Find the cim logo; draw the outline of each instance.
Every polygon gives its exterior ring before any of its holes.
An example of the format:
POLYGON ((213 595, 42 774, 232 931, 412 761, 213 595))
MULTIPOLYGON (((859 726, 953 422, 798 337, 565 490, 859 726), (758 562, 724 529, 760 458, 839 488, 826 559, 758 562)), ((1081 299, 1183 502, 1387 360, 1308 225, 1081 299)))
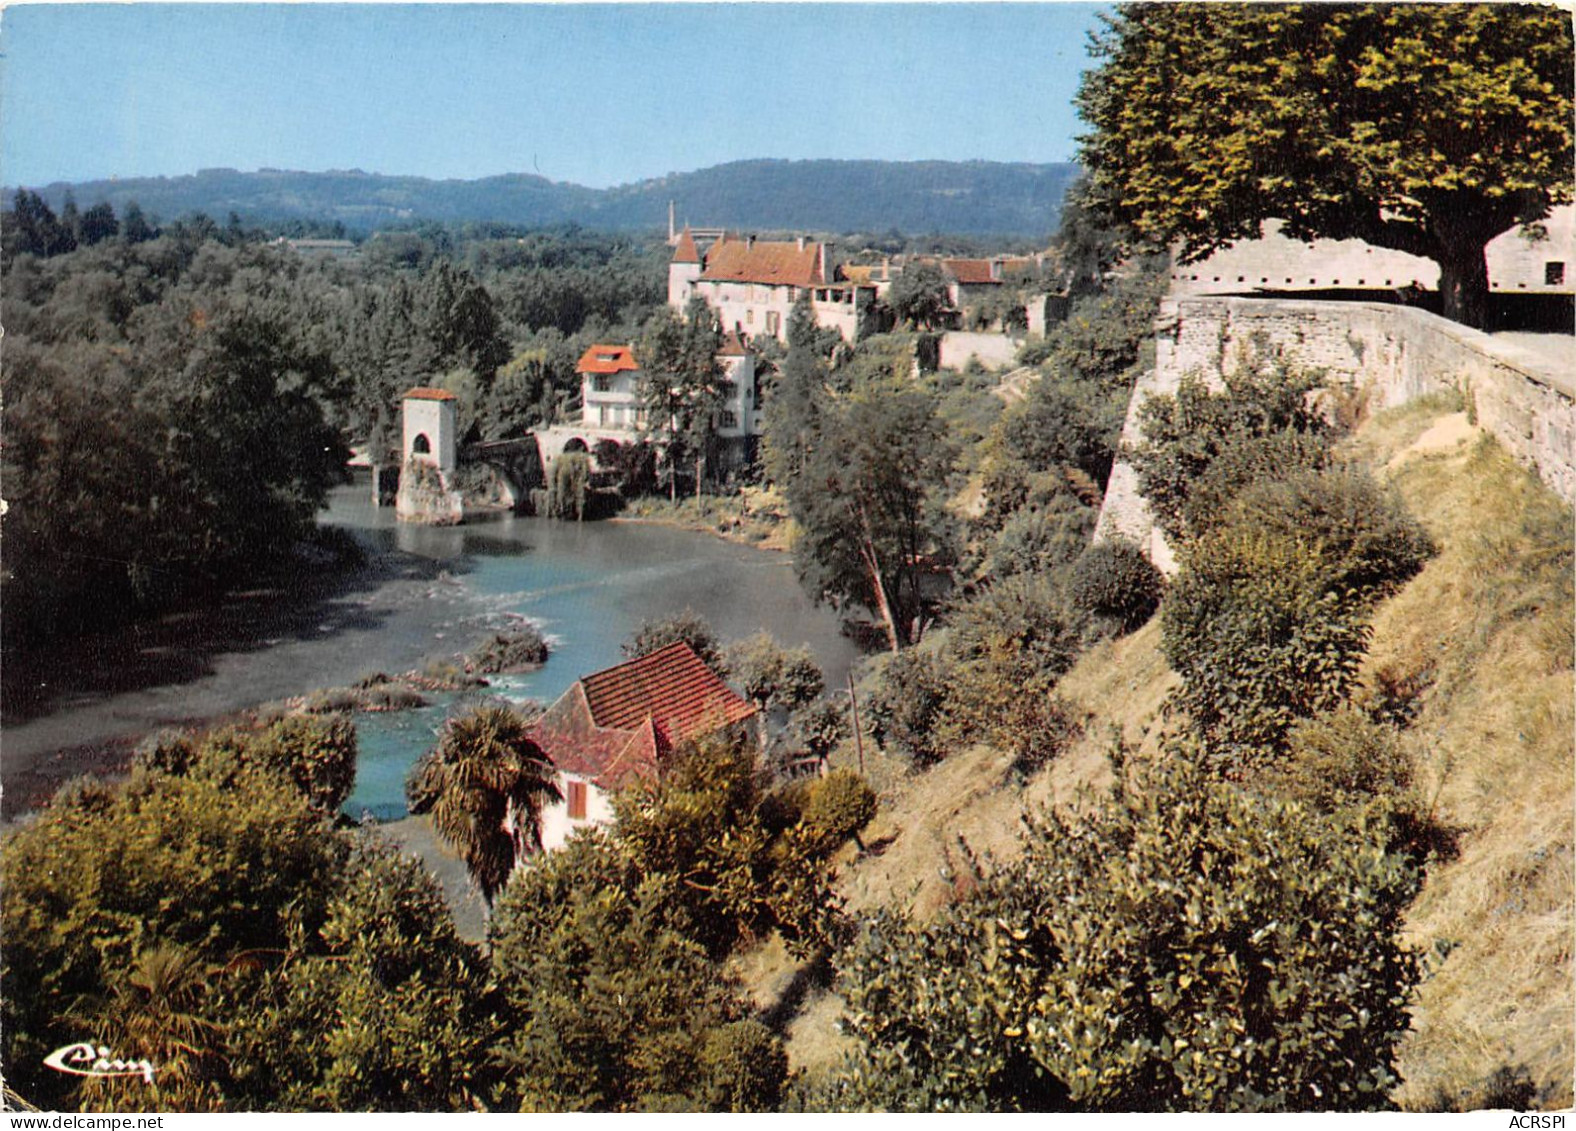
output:
POLYGON ((59 1072, 88 1077, 117 1077, 140 1076, 151 1085, 154 1081, 155 1066, 148 1060, 125 1060, 112 1057, 110 1048, 103 1046, 96 1046, 88 1042, 80 1042, 54 1050, 42 1060, 45 1065, 59 1072))

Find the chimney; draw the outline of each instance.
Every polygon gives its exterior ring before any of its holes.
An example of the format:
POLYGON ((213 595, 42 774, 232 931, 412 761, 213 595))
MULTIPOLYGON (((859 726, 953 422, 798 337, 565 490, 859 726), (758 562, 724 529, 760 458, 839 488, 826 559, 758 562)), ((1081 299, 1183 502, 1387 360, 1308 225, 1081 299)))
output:
POLYGON ((752 233, 747 238, 747 249, 753 249, 756 239, 755 235, 752 233))
POLYGON ((797 247, 799 251, 805 250, 806 242, 806 237, 802 234, 797 237, 797 247))
POLYGON ((827 272, 826 251, 826 243, 818 243, 817 266, 821 282, 829 281, 829 277, 827 272))

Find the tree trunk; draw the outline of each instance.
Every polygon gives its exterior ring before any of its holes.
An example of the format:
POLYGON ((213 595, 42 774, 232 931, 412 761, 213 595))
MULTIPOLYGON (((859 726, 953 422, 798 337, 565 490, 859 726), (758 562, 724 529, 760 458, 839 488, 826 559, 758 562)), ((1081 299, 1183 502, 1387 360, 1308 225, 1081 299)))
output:
POLYGON ((1445 247, 1439 257, 1440 271, 1439 286, 1444 317, 1476 329, 1488 329, 1490 292, 1484 241, 1466 239, 1445 247))

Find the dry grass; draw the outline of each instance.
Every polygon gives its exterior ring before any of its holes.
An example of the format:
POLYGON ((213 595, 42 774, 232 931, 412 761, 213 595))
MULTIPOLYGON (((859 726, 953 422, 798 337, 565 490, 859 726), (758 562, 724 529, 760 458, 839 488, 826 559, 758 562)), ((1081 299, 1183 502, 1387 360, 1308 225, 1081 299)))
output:
POLYGON ((1576 800, 1572 668, 1571 513, 1491 441, 1464 427, 1464 419, 1424 407, 1392 413, 1362 438, 1440 545, 1440 553, 1411 584, 1377 611, 1366 677, 1422 688, 1410 737, 1439 822, 1460 830, 1458 857, 1429 867, 1424 890, 1407 917, 1408 938, 1433 956, 1432 973, 1420 990, 1412 1033, 1402 1050, 1400 1103, 1425 1110, 1474 1094, 1497 1069, 1526 1070, 1543 1106, 1570 1106, 1576 1053, 1576 985, 1571 978, 1576 889, 1573 879, 1576 800))
MULTIPOLYGON (((1435 398, 1375 416, 1348 444, 1349 453, 1383 471, 1434 536, 1441 551, 1409 585, 1377 609, 1363 684, 1371 691, 1382 684, 1416 691, 1417 714, 1408 736, 1437 821, 1459 832, 1456 857, 1433 863, 1404 927, 1411 944, 1432 956, 1401 1054, 1398 1103, 1419 1110, 1483 1101, 1495 1072, 1525 1070, 1545 1108, 1572 1104, 1576 991, 1572 976, 1576 878, 1576 771, 1570 511, 1467 422, 1456 399, 1435 398)), ((865 839, 872 851, 843 861, 840 888, 854 912, 886 905, 929 916, 959 891, 957 840, 1003 857, 1016 852, 1018 816, 1026 806, 1048 804, 1065 809, 1098 803, 1110 784, 1109 749, 1118 734, 1132 749, 1155 750, 1161 704, 1177 680, 1160 655, 1158 620, 1133 635, 1092 649, 1061 682, 1060 689, 1083 712, 1084 730, 1055 763, 1025 783, 1014 778, 1008 757, 981 746, 959 753, 925 773, 913 774, 900 762, 867 751, 867 770, 883 799, 880 813, 865 839)), ((841 1001, 817 985, 806 992, 785 1027, 793 1066, 812 1073, 836 1063, 848 1046, 836 1027, 841 1001)), ((756 985, 784 984, 768 955, 757 965, 756 985)))

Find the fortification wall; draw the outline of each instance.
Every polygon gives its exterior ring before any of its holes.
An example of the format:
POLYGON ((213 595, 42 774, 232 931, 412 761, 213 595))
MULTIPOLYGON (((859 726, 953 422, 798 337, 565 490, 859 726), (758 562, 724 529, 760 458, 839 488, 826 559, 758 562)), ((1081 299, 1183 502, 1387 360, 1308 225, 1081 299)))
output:
MULTIPOLYGON (((1576 505, 1576 380, 1571 364, 1554 364, 1522 345, 1473 330, 1419 309, 1368 303, 1208 297, 1174 297, 1163 302, 1156 326, 1156 366, 1136 385, 1123 432, 1124 447, 1142 443, 1138 408, 1148 396, 1173 392, 1190 371, 1215 382, 1252 351, 1279 350, 1292 364, 1324 370, 1329 380, 1368 389, 1375 408, 1392 407, 1429 393, 1458 388, 1470 399, 1478 423, 1569 504, 1576 505)), ((1097 540, 1119 534, 1145 547, 1164 570, 1172 567, 1171 555, 1137 491, 1136 476, 1124 461, 1114 469, 1097 529, 1097 540)))

